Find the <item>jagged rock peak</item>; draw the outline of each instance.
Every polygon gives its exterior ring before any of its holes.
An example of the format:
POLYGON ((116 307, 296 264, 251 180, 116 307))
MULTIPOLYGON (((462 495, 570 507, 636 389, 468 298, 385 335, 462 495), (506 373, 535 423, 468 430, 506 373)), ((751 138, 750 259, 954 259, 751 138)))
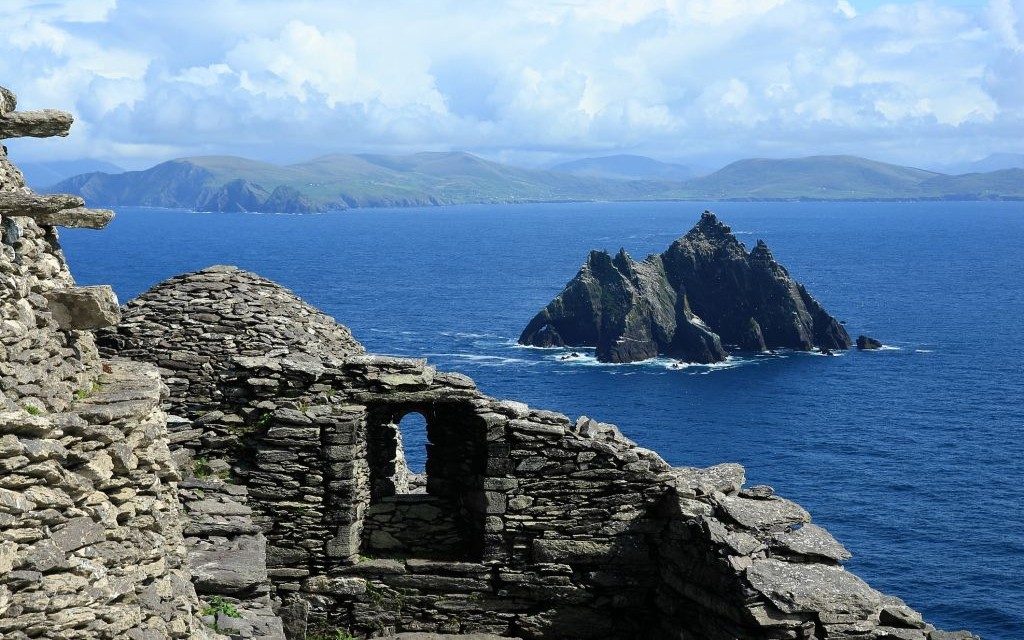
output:
POLYGON ((594 346, 599 360, 610 362, 627 362, 664 355, 692 362, 717 362, 729 356, 722 343, 755 352, 777 348, 834 350, 850 348, 851 342, 844 328, 818 304, 775 258, 762 240, 749 253, 729 228, 710 211, 705 211, 695 226, 663 253, 636 263, 623 248, 613 259, 608 253, 595 250, 567 288, 527 325, 518 342, 534 346, 594 346))
POLYGON ((705 210, 702 214, 698 222, 694 227, 687 235, 703 235, 707 237, 718 237, 729 236, 732 232, 730 226, 720 221, 714 213, 709 210, 705 210))

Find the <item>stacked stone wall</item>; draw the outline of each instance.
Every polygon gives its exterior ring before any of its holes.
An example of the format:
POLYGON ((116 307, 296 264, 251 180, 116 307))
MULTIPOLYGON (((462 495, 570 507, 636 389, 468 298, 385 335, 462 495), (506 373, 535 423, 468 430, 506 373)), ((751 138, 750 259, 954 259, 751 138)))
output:
MULTIPOLYGON (((102 362, 96 350, 91 329, 117 322, 118 308, 110 287, 76 287, 58 244, 56 225, 98 228, 110 221, 112 211, 84 209, 82 199, 72 196, 39 196, 26 188, 21 174, 0 147, 0 515, 0 637, 14 640, 32 638, 148 640, 209 637, 201 618, 201 605, 190 582, 176 482, 180 478, 169 449, 165 415, 160 407, 167 390, 151 364, 102 362)), ((71 116, 58 111, 18 112, 14 95, 0 86, 0 137, 67 135, 71 116)))
MULTIPOLYGON (((29 407, 41 410, 61 410, 67 407, 76 391, 89 387, 88 370, 99 361, 91 333, 83 331, 61 331, 49 307, 46 295, 55 290, 73 287, 74 283, 59 246, 55 228, 39 226, 33 218, 16 215, 17 209, 0 212, 0 343, 0 403, 10 409, 29 407)), ((23 195, 28 192, 20 172, 6 157, 6 148, 0 148, 0 200, 5 195, 23 195)))
MULTIPOLYGON (((584 417, 577 419, 482 395, 465 375, 438 372, 423 361, 365 355, 358 346, 320 356, 300 342, 270 345, 259 355, 202 345, 211 365, 174 368, 184 387, 212 390, 200 406, 179 398, 170 405, 183 413, 177 441, 195 456, 206 456, 223 465, 233 481, 247 485, 254 519, 267 537, 267 569, 290 638, 333 629, 368 637, 393 632, 487 633, 524 638, 836 638, 926 640, 946 638, 898 600, 878 593, 840 566, 850 555, 801 508, 765 487, 746 487, 742 466, 725 464, 706 469, 672 468, 654 452, 635 446, 614 427, 584 417), (411 411, 425 416, 428 439, 425 494, 408 482, 396 424, 411 411)), ((111 355, 127 344, 131 355, 155 363, 181 362, 197 345, 174 336, 200 335, 199 326, 221 327, 225 304, 206 308, 215 317, 199 319, 186 308, 154 320, 145 309, 170 309, 183 283, 191 296, 205 297, 201 283, 253 283, 255 276, 220 266, 160 284, 127 309, 124 323, 100 341, 111 355)))
POLYGON ((0 463, 5 471, 0 477, 0 635, 6 638, 205 638, 205 629, 196 616, 199 606, 186 566, 181 512, 174 483, 179 479, 165 439, 164 415, 159 406, 164 387, 153 369, 142 365, 120 363, 100 374, 90 394, 63 413, 33 416, 21 411, 0 413, 0 463))

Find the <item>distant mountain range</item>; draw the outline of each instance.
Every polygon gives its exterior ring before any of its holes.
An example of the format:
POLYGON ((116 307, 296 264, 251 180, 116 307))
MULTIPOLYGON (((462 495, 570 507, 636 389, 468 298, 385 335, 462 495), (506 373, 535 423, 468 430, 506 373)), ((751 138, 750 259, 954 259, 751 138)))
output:
POLYGON ((1018 153, 995 153, 976 161, 952 164, 936 167, 938 171, 948 174, 982 173, 1014 168, 1024 168, 1024 154, 1018 153))
POLYGON ((26 182, 29 186, 36 189, 43 188, 74 176, 90 172, 102 172, 111 174, 122 173, 124 169, 109 162, 93 159, 79 159, 42 162, 19 162, 18 166, 22 172, 26 182))
POLYGON ((80 194, 92 206, 149 206, 216 211, 318 212, 359 207, 415 206, 459 204, 614 200, 835 200, 1024 199, 1024 169, 1006 169, 992 172, 951 175, 883 163, 850 156, 823 156, 778 160, 758 159, 737 161, 707 176, 682 178, 685 168, 637 156, 613 156, 563 164, 550 170, 526 169, 495 163, 464 152, 433 152, 401 156, 369 155, 328 155, 303 163, 284 166, 229 156, 210 156, 172 160, 143 171, 85 173, 61 181, 45 191, 80 194))
POLYGON ((647 157, 634 155, 614 155, 595 158, 587 158, 558 164, 550 168, 551 170, 582 177, 607 178, 623 180, 684 180, 697 174, 687 166, 661 162, 647 157))

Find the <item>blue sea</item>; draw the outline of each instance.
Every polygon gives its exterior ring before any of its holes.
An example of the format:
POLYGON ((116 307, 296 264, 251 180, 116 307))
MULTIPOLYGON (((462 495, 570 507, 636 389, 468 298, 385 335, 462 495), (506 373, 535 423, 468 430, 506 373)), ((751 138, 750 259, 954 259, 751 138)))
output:
POLYGON ((440 368, 469 374, 488 394, 617 424, 626 435, 677 465, 705 466, 727 461, 745 464, 749 484, 766 484, 801 504, 855 554, 847 566, 881 591, 901 596, 940 628, 973 630, 987 640, 1024 638, 1024 292, 1024 203, 598 203, 376 209, 317 215, 206 214, 172 210, 123 208, 106 231, 64 230, 61 239, 72 270, 80 284, 110 283, 124 302, 169 276, 215 264, 234 264, 278 281, 345 324, 373 352, 425 358, 440 368), (514 343, 522 328, 574 275, 591 248, 625 249, 636 258, 661 251, 694 225, 705 208, 713 209, 749 247, 764 238, 777 258, 851 333, 875 336, 889 347, 879 352, 849 352, 835 358, 794 352, 769 356, 737 354, 724 364, 670 369, 668 360, 621 365, 597 364, 591 353, 563 362, 564 351, 521 348, 514 343))

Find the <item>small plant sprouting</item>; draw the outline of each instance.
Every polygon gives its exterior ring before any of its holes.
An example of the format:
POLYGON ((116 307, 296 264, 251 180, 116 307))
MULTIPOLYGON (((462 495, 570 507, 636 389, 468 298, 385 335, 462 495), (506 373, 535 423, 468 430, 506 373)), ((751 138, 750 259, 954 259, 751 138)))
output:
POLYGON ((255 423, 255 426, 260 429, 267 427, 270 423, 272 419, 272 413, 268 411, 262 413, 255 423))
POLYGON ((88 388, 81 388, 75 391, 74 394, 75 399, 80 401, 83 400, 92 394, 101 390, 102 386, 97 380, 93 380, 88 388))
POLYGON ((220 631, 217 621, 218 616, 221 614, 229 618, 240 618, 242 617, 235 605, 225 600, 220 596, 214 596, 211 600, 210 604, 201 610, 201 615, 206 616, 214 616, 214 621, 210 626, 215 631, 220 631))
POLYGON ((208 458, 204 456, 193 459, 192 470, 195 478, 202 480, 210 477, 212 473, 208 458))
POLYGON ((22 408, 28 413, 35 416, 42 415, 44 410, 34 405, 27 404, 22 408))

